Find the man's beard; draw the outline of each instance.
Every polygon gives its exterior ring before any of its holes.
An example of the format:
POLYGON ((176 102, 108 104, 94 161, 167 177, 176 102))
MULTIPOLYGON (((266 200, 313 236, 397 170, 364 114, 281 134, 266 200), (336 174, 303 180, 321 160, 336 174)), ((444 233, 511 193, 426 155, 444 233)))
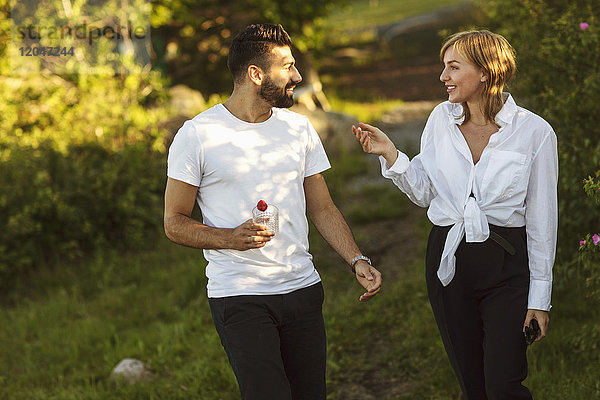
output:
POLYGON ((259 92, 259 96, 273 107, 280 108, 289 108, 294 104, 293 95, 287 95, 287 89, 294 86, 294 83, 289 83, 283 88, 278 86, 266 75, 259 92))

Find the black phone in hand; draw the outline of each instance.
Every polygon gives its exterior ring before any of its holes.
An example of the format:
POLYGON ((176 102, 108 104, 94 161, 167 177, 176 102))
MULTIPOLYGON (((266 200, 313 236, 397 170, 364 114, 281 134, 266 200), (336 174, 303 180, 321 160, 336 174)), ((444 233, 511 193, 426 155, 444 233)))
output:
POLYGON ((541 331, 537 320, 536 319, 532 319, 529 326, 526 326, 524 332, 525 338, 527 345, 531 345, 537 338, 540 335, 541 331))

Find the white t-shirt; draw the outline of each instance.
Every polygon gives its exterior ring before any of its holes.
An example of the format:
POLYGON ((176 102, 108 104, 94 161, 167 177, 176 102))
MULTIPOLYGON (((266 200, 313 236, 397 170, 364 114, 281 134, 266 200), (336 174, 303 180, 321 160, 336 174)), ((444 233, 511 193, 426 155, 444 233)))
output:
POLYGON ((448 233, 438 272, 439 279, 445 286, 450 283, 455 273, 455 252, 464 236, 467 242, 483 242, 489 237, 489 224, 507 227, 526 227, 530 280, 528 307, 532 309, 549 310, 551 305, 552 271, 555 255, 558 219, 557 185, 558 173, 557 138, 551 126, 539 116, 515 104, 513 97, 505 93, 506 99, 503 107, 496 116, 495 121, 501 128, 492 135, 478 162, 474 164, 468 145, 458 126, 464 120, 455 118, 462 114, 462 106, 447 101, 437 106, 430 115, 422 136, 420 153, 410 161, 406 155, 400 152, 394 166, 389 166, 383 157, 380 158, 383 176, 389 178, 419 206, 428 207, 428 217, 436 225, 452 227, 448 233))
POLYGON ((308 251, 308 227, 303 179, 328 169, 330 165, 318 135, 307 117, 285 109, 273 108, 271 117, 262 123, 247 123, 233 116, 222 104, 218 104, 184 123, 176 135, 169 151, 167 173, 169 177, 198 187, 197 200, 203 216, 203 223, 211 227, 234 228, 252 217, 252 210, 260 199, 279 207, 279 233, 262 248, 244 251, 228 250, 203 250, 207 261, 208 297, 283 294, 320 282, 320 277, 315 269, 308 251))

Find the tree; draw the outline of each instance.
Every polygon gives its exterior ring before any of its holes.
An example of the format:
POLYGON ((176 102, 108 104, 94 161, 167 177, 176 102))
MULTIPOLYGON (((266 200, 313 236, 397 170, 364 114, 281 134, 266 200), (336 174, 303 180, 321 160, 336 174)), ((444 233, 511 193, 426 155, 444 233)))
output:
POLYGON ((323 44, 324 30, 322 18, 336 5, 343 4, 346 0, 295 0, 291 1, 263 0, 245 0, 241 1, 227 0, 202 0, 198 1, 182 0, 153 0, 152 23, 156 65, 164 70, 174 83, 183 83, 207 93, 222 93, 231 89, 231 79, 227 70, 226 61, 230 42, 237 33, 251 23, 281 23, 292 37, 297 53, 305 54, 304 69, 311 68, 311 59, 306 54, 317 51, 323 44))

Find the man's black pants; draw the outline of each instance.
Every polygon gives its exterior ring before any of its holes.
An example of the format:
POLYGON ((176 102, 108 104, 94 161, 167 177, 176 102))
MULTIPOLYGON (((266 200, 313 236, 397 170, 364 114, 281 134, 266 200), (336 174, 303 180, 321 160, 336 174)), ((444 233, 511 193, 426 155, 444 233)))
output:
POLYGON ((320 283, 284 295, 249 295, 220 298, 208 298, 215 326, 237 379, 241 394, 242 400, 324 400, 326 396, 325 378, 326 358, 326 340, 322 309, 324 296, 322 284, 320 283))
POLYGON ((510 228, 491 226, 489 227, 515 247, 516 253, 511 255, 491 238, 482 243, 467 243, 464 238, 456 252, 456 274, 448 286, 444 287, 437 277, 437 271, 449 227, 433 226, 428 241, 426 263, 427 287, 432 308, 445 348, 466 400, 532 399, 530 392, 522 383, 527 375, 526 345, 522 331, 527 310, 529 274, 525 228, 510 228))

